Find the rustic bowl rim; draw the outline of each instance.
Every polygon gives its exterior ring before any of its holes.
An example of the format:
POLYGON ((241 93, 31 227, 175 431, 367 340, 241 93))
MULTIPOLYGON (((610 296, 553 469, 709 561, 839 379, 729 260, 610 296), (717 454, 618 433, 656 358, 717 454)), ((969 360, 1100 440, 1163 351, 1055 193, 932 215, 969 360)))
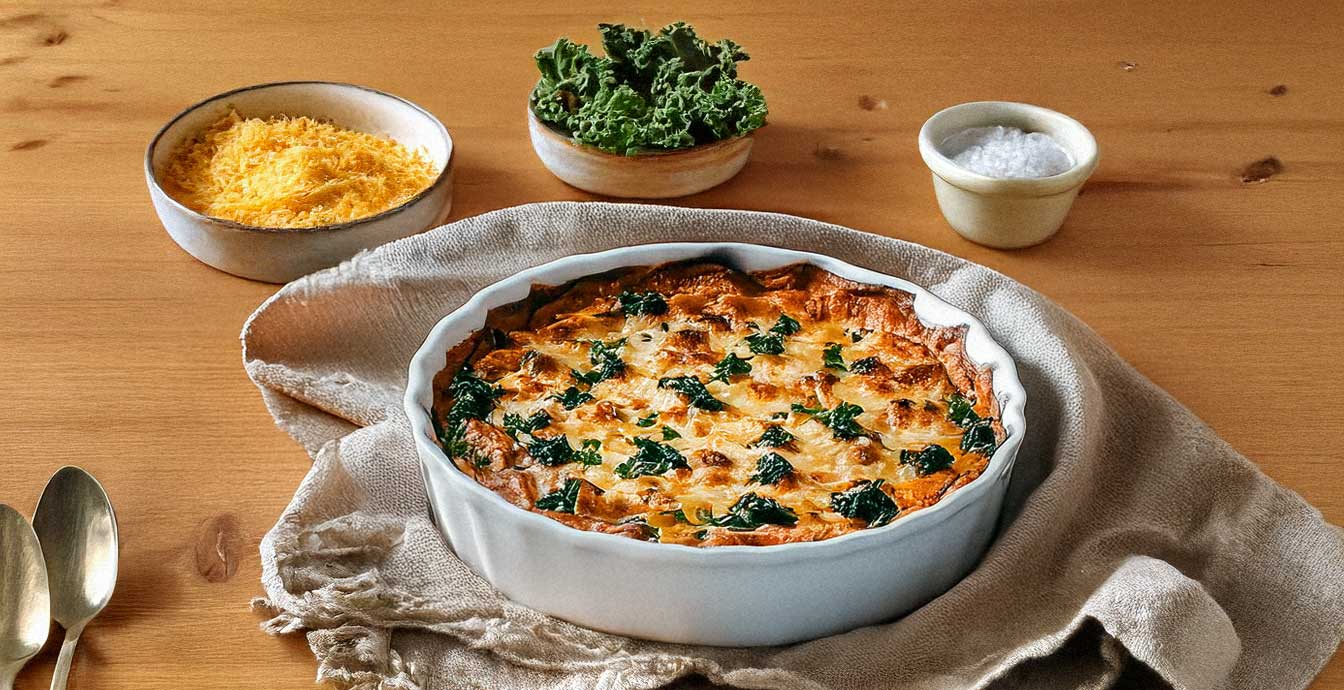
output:
POLYGON ((604 150, 595 146, 574 140, 572 136, 552 123, 541 120, 529 104, 526 109, 529 120, 537 125, 539 130, 546 136, 569 145, 577 150, 584 151, 609 160, 624 160, 629 161, 663 159, 699 154, 718 148, 732 148, 752 139, 756 132, 768 125, 768 123, 750 131, 727 138, 698 144, 684 148, 668 150, 645 150, 630 154, 620 154, 604 150))
POLYGON ((921 127, 916 139, 922 159, 931 172, 953 186, 975 193, 993 196, 1041 197, 1062 194, 1081 186, 1098 166, 1100 151, 1094 135, 1082 122, 1062 112, 1033 104, 1011 101, 970 101, 943 108, 929 117, 921 127), (1001 125, 1013 118, 1031 118, 1050 123, 1052 131, 1048 132, 1074 159, 1074 166, 1057 174, 1035 178, 998 178, 980 174, 956 163, 942 150, 943 138, 935 136, 935 131, 957 116, 964 116, 985 126, 1001 125), (1066 130, 1081 144, 1075 147, 1054 135, 1066 130))

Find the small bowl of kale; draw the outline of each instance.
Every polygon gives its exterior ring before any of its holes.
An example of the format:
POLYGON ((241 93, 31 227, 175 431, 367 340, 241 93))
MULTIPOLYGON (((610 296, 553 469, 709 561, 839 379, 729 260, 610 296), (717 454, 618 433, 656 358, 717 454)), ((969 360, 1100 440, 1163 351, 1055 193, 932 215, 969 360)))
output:
POLYGON ((760 88, 737 77, 737 64, 750 59, 740 46, 727 38, 711 43, 699 37, 691 26, 678 21, 655 32, 616 24, 599 24, 604 56, 593 55, 587 46, 562 38, 534 55, 541 76, 529 99, 528 119, 532 145, 545 166, 565 183, 592 193, 625 198, 667 198, 699 193, 731 179, 745 165, 752 147, 752 132, 766 124, 767 106, 760 88))

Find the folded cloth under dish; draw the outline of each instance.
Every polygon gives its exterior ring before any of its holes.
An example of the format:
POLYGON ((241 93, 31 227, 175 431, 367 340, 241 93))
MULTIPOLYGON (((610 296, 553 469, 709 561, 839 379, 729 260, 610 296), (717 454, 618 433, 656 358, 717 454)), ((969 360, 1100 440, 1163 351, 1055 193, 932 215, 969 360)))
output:
POLYGON ((1302 688, 1318 673, 1344 637, 1344 534, 1294 493, 1274 483, 1181 405, 1124 362, 1085 325, 1034 291, 992 270, 925 247, 789 215, 602 203, 543 203, 501 210, 399 241, 290 284, 259 308, 242 331, 246 367, 278 424, 314 455, 313 467, 261 548, 267 631, 305 632, 319 663, 319 678, 346 688, 654 688, 674 682, 787 689, 1174 687, 1182 690, 1302 688), (1028 436, 1017 461, 999 537, 978 568, 946 594, 899 621, 783 648, 721 649, 643 642, 579 628, 509 602, 455 558, 429 519, 417 458, 401 402, 408 361, 432 325, 479 289, 524 268, 571 254, 660 241, 747 241, 825 253, 926 286, 942 298, 978 316, 1015 358, 1028 395, 1028 436))

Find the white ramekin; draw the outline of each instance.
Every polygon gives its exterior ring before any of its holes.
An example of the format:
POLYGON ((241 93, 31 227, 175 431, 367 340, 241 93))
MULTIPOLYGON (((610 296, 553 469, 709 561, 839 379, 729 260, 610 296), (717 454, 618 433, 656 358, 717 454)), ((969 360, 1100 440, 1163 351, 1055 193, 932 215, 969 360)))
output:
POLYGON ((980 101, 960 104, 940 111, 928 119, 920 130, 918 141, 921 155, 930 169, 938 203, 949 224, 961 235, 975 242, 997 248, 1020 248, 1040 243, 1051 237, 1061 226, 1080 188, 1096 167, 1098 160, 1098 145, 1089 130, 1076 120, 1058 112, 1029 104, 995 101, 980 101), (1015 127, 1028 132, 1041 132, 1051 136, 1070 153, 1076 163, 1071 169, 1050 177, 1001 179, 978 174, 956 164, 939 149, 948 137, 967 128, 996 125, 1015 127))
POLYGON ((148 146, 145 157, 145 174, 153 204, 164 227, 176 243, 195 258, 219 270, 252 279, 279 284, 336 264, 361 251, 440 225, 451 210, 453 141, 444 125, 429 112, 405 99, 365 87, 337 82, 297 81, 255 85, 219 94, 187 108, 163 126, 148 146), (227 114, 232 108, 244 117, 309 116, 358 131, 389 137, 413 150, 421 149, 440 172, 430 186, 401 205, 369 217, 338 224, 306 228, 275 228, 259 227, 207 216, 184 206, 165 192, 159 182, 163 169, 178 146, 227 114))
POLYGON ((436 324, 411 362, 404 404, 413 429, 433 516, 457 556, 512 600, 568 621, 602 631, 667 642, 729 646, 777 645, 820 637, 891 619, 918 607, 949 588, 975 566, 992 538, 1011 469, 1025 431, 1024 392, 1011 359, 978 320, 912 283, 816 254, 741 243, 673 243, 636 246, 564 258, 519 273, 484 289, 436 324), (984 474, 935 505, 898 519, 889 525, 822 541, 765 546, 697 547, 646 542, 571 528, 540 514, 519 509, 457 469, 438 446, 430 420, 434 377, 445 365, 448 350, 483 326, 488 310, 524 299, 535 285, 557 285, 608 270, 690 259, 712 259, 748 272, 803 262, 860 282, 890 286, 915 294, 915 312, 926 325, 966 326, 966 355, 989 369, 1007 437, 994 454, 984 474))

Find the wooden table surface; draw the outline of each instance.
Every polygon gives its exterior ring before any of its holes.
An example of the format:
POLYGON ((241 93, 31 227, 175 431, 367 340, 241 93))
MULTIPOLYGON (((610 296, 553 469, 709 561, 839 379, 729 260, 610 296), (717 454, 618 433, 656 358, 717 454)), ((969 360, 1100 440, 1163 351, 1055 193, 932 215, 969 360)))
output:
MULTIPOLYGON (((1344 523, 1344 369, 1336 365, 1344 353, 1344 91, 1344 4, 1330 2, 1232 3, 892 3, 760 3, 597 2, 583 13, 555 3, 331 2, 4 2, 0 8, 0 379, 0 500, 30 513, 49 474, 64 463, 85 466, 104 482, 118 510, 122 538, 121 577, 109 609, 84 633, 71 679, 77 688, 309 688, 315 667, 301 636, 275 640, 261 633, 247 600, 260 592, 258 545, 310 464, 302 450, 275 428, 241 366, 237 335, 246 316, 277 288, 215 272, 179 250, 162 230, 148 200, 142 172, 143 149, 158 127, 187 104, 237 85, 291 79, 331 79, 365 84, 411 98, 441 117, 458 141, 454 219, 528 201, 592 198, 550 177, 527 142, 523 103, 535 78, 530 53, 561 35, 594 42, 599 20, 656 25, 685 17, 712 38, 730 35, 756 56, 742 72, 767 93, 772 112, 748 167, 727 185, 679 203, 788 212, 923 243, 984 263, 1034 287, 1086 320, 1133 364, 1191 408, 1274 478, 1300 493, 1336 524, 1344 523), (940 107, 976 99, 1022 100, 1061 110, 1088 124, 1101 144, 1102 162, 1057 238, 1038 248, 1004 253, 964 242, 942 221, 914 141, 921 122, 940 107)), ((45 688, 56 650, 50 644, 17 687, 45 688)), ((1344 688, 1344 661, 1338 655, 1312 687, 1344 688)))

